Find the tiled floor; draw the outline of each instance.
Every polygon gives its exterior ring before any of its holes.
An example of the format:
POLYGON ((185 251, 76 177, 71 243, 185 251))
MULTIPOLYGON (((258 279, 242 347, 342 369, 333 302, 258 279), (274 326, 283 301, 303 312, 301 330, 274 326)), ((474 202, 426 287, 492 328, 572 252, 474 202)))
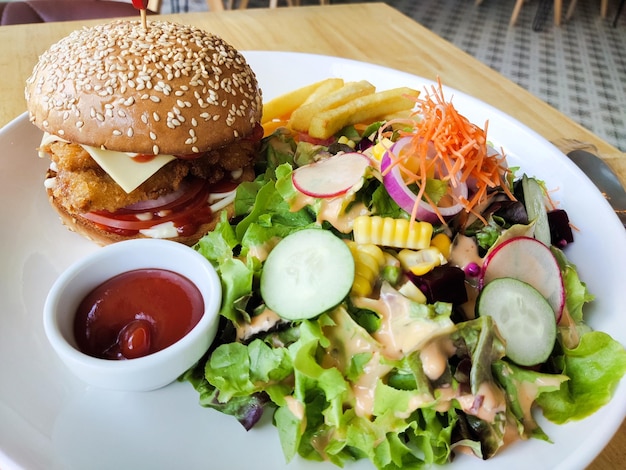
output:
MULTIPOLYGON (((600 0, 578 0, 573 17, 558 28, 553 25, 551 8, 540 17, 544 19, 542 25, 536 22, 541 0, 526 0, 514 28, 508 26, 515 0, 483 0, 482 5, 475 5, 474 0, 389 0, 388 3, 526 89, 621 150, 626 152, 626 12, 622 13, 616 27, 611 26, 620 0, 609 0, 609 11, 606 19, 600 18, 600 0)), ((201 11, 207 9, 206 0, 163 0, 163 11, 167 12, 178 3, 180 10, 201 11)), ((268 1, 250 0, 250 7, 267 6, 268 1)), ((331 0, 332 3, 358 3, 359 0, 331 0)), ((302 4, 314 4, 313 0, 302 0, 302 4)), ((563 15, 570 3, 565 0, 563 15)))

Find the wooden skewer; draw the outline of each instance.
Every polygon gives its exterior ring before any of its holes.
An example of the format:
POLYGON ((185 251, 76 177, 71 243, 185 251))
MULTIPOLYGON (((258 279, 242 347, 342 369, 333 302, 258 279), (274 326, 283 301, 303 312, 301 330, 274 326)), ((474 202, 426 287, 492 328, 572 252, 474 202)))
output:
POLYGON ((140 13, 142 26, 144 30, 147 30, 147 17, 146 10, 141 8, 140 13))

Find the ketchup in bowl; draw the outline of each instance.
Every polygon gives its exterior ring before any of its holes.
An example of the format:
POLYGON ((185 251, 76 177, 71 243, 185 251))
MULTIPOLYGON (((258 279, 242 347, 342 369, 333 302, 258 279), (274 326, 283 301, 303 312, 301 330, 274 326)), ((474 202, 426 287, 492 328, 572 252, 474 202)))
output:
POLYGON ((184 337, 200 320, 204 312, 204 302, 201 293, 194 283, 182 275, 165 269, 150 269, 132 270, 115 276, 96 287, 79 304, 74 321, 74 334, 79 349, 84 353, 97 358, 117 360, 132 359, 146 356, 166 348, 184 337))

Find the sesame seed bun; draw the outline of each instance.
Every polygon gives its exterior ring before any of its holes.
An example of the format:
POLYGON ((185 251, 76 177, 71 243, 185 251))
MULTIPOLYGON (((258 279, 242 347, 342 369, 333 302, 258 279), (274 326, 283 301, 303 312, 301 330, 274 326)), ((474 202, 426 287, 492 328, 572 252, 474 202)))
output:
POLYGON ((68 228, 101 245, 132 238, 161 237, 192 245, 216 225, 221 209, 233 216, 232 189, 242 182, 255 179, 254 167, 263 134, 259 121, 262 113, 262 96, 255 75, 241 54, 219 37, 195 27, 162 21, 148 21, 145 29, 140 21, 118 20, 75 31, 52 46, 41 55, 26 83, 25 94, 31 122, 45 132, 39 152, 50 157, 51 163, 44 184, 51 204, 68 228), (126 153, 136 167, 120 159, 119 155, 104 150, 126 153), (141 166, 156 160, 159 166, 141 166))
POLYGON ((68 141, 111 150, 149 154, 192 154, 224 146, 239 138, 250 134, 261 117, 262 99, 255 75, 239 52, 220 38, 195 27, 160 21, 149 21, 145 30, 139 21, 120 20, 75 31, 44 52, 26 84, 25 94, 31 121, 41 129, 68 141))

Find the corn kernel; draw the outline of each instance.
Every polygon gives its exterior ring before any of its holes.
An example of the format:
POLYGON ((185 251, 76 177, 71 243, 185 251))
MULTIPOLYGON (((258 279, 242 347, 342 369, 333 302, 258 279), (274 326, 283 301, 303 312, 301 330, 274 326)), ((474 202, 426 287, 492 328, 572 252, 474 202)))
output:
POLYGON ((338 140, 338 143, 347 145, 353 149, 356 147, 356 143, 350 139, 345 136, 341 136, 338 140))
POLYGON ((401 250, 398 254, 398 258, 400 261, 403 268, 410 271, 416 275, 423 275, 430 271, 435 267, 441 265, 443 261, 446 261, 440 251, 434 247, 428 248, 417 251, 406 249, 401 250))
POLYGON ((395 238, 396 219, 391 218, 382 218, 382 234, 380 240, 380 244, 386 246, 393 246, 395 238))
POLYGON ((385 254, 377 245, 369 243, 370 244, 364 244, 358 245, 358 251, 363 253, 367 253, 371 257, 377 261, 379 268, 383 266, 386 261, 385 254))
POLYGON ((384 138, 375 145, 372 150, 372 154, 374 158, 380 161, 385 153, 394 143, 388 138, 384 138))
POLYGON ((430 246, 430 242, 432 235, 433 227, 431 224, 424 222, 418 222, 416 221, 412 223, 414 229, 409 232, 408 242, 406 246, 413 249, 422 249, 426 248, 430 246))
POLYGON ((378 246, 371 244, 359 244, 353 241, 347 241, 347 244, 353 256, 355 263, 355 278, 352 285, 351 294, 357 296, 368 296, 372 292, 380 271, 385 261, 384 253, 378 246))
POLYGON ((354 240, 360 244, 373 244, 401 248, 424 249, 429 247, 433 229, 431 223, 414 221, 412 223, 405 219, 395 219, 390 217, 370 216, 360 216, 354 219, 353 228, 354 240))
POLYGON ((449 258, 451 250, 451 240, 445 233, 439 233, 433 237, 430 242, 431 246, 438 248, 442 255, 447 259, 449 258))
POLYGON ((372 291, 372 286, 370 282, 366 279, 360 276, 355 275, 351 290, 351 294, 357 296, 368 296, 372 291))

